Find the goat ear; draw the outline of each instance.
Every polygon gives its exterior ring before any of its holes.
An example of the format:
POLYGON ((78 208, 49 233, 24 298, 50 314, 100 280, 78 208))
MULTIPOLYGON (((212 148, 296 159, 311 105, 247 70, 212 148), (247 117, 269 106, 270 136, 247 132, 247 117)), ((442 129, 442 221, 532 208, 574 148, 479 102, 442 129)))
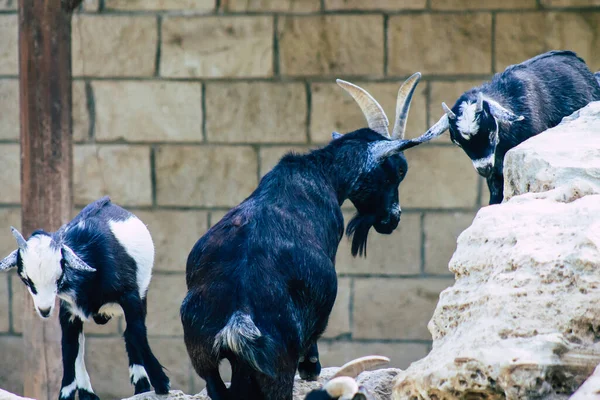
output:
POLYGON ((82 271, 95 272, 97 269, 92 268, 79 257, 75 254, 71 248, 65 245, 62 245, 62 254, 65 261, 68 267, 78 270, 82 271))
POLYGON ((515 114, 498 103, 494 101, 487 101, 490 111, 491 115, 495 117, 498 121, 503 122, 512 123, 518 121, 524 120, 524 116, 519 116, 515 114))
POLYGON ((341 138, 343 135, 335 131, 333 132, 332 133, 332 140, 335 140, 341 138))
POLYGON ((16 266, 17 264, 17 255, 19 250, 17 249, 12 252, 6 257, 4 259, 0 260, 0 271, 7 270, 16 266))

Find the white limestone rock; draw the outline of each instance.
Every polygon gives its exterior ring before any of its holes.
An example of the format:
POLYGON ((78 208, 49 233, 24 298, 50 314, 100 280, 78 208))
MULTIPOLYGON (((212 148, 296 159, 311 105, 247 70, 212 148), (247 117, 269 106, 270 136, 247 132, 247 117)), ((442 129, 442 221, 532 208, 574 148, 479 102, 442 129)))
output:
POLYGON ((431 353, 399 374, 394 387, 393 400, 507 399, 567 399, 591 373, 600 359, 600 103, 596 103, 568 118, 559 126, 511 150, 506 158, 506 202, 481 209, 470 227, 459 236, 457 249, 448 266, 456 276, 456 284, 443 292, 429 326, 434 341, 431 353))

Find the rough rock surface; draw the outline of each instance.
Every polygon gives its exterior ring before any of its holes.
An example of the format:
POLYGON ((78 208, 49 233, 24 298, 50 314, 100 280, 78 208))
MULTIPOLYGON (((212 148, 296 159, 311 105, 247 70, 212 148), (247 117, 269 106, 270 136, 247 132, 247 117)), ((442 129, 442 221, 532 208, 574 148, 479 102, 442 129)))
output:
POLYGON ((431 353, 398 374, 392 399, 428 400, 471 399, 566 399, 582 384, 600 361, 600 189, 600 103, 595 103, 569 117, 560 125, 510 151, 505 160, 505 203, 481 209, 470 227, 461 234, 449 267, 456 277, 456 284, 443 292, 429 326, 434 341, 431 353))
MULTIPOLYGON (((394 379, 401 370, 393 368, 364 372, 358 376, 357 381, 360 385, 364 386, 373 396, 373 400, 386 400, 390 399, 394 379)), ((294 400, 304 400, 307 393, 317 388, 319 388, 337 372, 339 368, 324 368, 322 371, 318 381, 305 381, 296 376, 294 388, 294 400)), ((134 396, 125 400, 209 400, 205 390, 196 395, 187 395, 178 390, 172 390, 168 396, 159 396, 151 392, 134 396)))
POLYGON ((9 392, 2 389, 0 389, 0 400, 33 400, 33 399, 22 397, 9 392))

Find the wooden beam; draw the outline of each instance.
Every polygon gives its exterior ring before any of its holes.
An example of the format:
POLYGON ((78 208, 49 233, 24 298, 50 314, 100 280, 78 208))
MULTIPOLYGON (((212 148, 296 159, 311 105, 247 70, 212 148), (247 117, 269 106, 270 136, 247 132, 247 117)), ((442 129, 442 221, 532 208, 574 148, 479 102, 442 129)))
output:
MULTIPOLYGON (((71 36, 71 8, 65 7, 63 0, 19 0, 19 39, 21 178, 22 231, 26 238, 38 227, 52 232, 70 219, 72 208, 72 135, 71 36)), ((32 298, 27 292, 25 299, 25 313, 23 317, 24 363, 24 396, 42 400, 54 400, 58 398, 62 373, 60 341, 61 336, 57 308, 50 320, 43 320, 35 314, 32 298)))

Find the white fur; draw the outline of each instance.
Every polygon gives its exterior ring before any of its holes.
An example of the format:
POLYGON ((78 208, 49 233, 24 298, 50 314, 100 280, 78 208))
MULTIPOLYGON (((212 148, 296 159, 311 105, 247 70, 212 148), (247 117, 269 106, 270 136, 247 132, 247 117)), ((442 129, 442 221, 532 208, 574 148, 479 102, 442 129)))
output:
POLYGON ((144 378, 149 379, 145 368, 141 365, 134 364, 129 367, 129 372, 131 381, 134 385, 142 379, 144 378))
POLYGON ((77 386, 76 380, 75 380, 70 384, 62 388, 60 393, 61 397, 62 398, 66 398, 70 397, 71 393, 75 390, 76 390, 77 386))
POLYGON ((88 321, 88 316, 77 306, 75 297, 73 293, 69 292, 58 293, 59 298, 67 303, 67 307, 71 315, 70 320, 73 321, 76 317, 83 321, 88 321))
POLYGON ((109 221, 109 225, 112 232, 126 251, 135 261, 137 265, 137 281, 141 298, 145 298, 147 291, 150 282, 154 259, 154 247, 151 236, 145 224, 135 216, 123 221, 109 221))
POLYGON ((33 283, 37 292, 35 295, 30 290, 36 309, 39 314, 39 309, 53 309, 57 292, 57 280, 61 277, 62 269, 60 264, 62 257, 61 252, 59 248, 54 248, 50 246, 51 238, 45 235, 37 235, 30 238, 27 242, 27 247, 25 251, 21 251, 21 255, 23 262, 23 266, 22 277, 28 277, 33 283))
POLYGON ((85 348, 85 337, 82 331, 79 336, 79 348, 77 357, 75 363, 75 375, 78 388, 83 389, 89 392, 94 393, 91 385, 89 376, 86 369, 84 360, 85 348))
POLYGON ((468 140, 479 131, 479 124, 476 120, 476 103, 463 102, 460 106, 460 113, 458 117, 456 125, 462 137, 466 140, 468 140))
POLYGON ((492 152, 492 154, 484 158, 479 159, 475 160, 472 160, 473 165, 476 169, 484 167, 489 166, 493 167, 495 163, 495 156, 492 152))
POLYGON ((117 303, 106 303, 99 308, 98 314, 101 314, 112 317, 119 316, 123 315, 123 310, 119 304, 117 303))

